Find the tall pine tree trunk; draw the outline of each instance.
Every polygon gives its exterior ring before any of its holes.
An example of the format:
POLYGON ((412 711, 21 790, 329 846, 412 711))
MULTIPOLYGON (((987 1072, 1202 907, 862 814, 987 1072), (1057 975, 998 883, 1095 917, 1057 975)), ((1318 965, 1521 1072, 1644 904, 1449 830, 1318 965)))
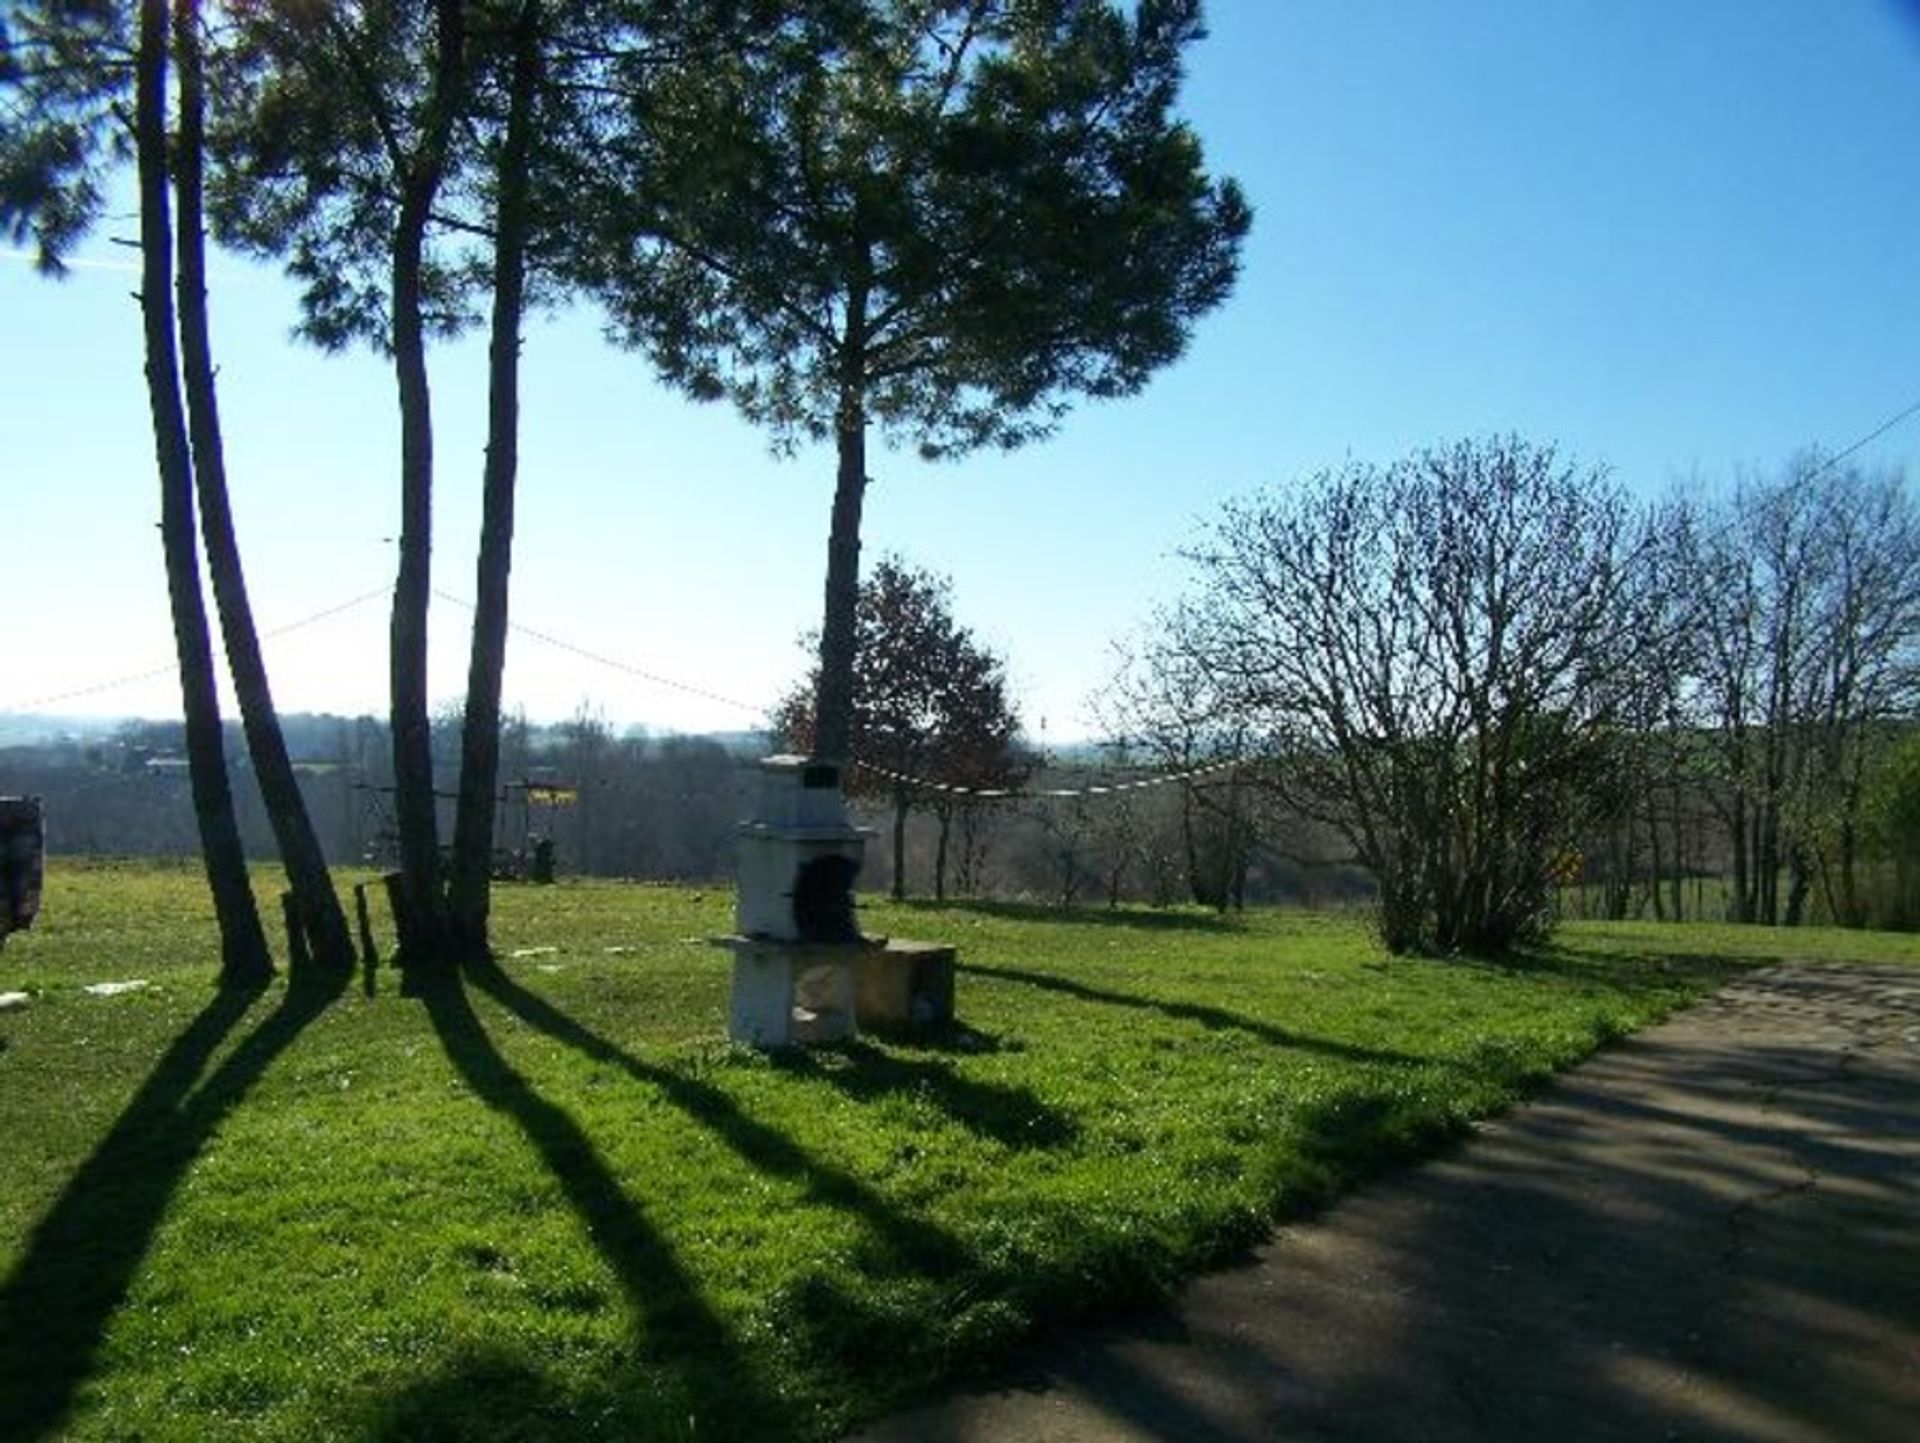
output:
POLYGON ((814 732, 814 756, 843 763, 850 761, 854 701, 853 686, 859 583, 862 514, 866 484, 866 357, 869 289, 867 265, 862 265, 849 282, 836 431, 837 472, 830 530, 814 732))
POLYGON ((430 605, 433 447, 430 389, 426 366, 423 279, 427 228, 444 173, 465 65, 463 0, 436 0, 436 77, 428 131, 406 175, 392 246, 392 340, 401 425, 401 525, 398 567, 390 625, 390 718, 400 869, 397 922, 402 959, 411 966, 430 969, 444 964, 445 918, 441 885, 431 728, 427 700, 427 626, 430 605))
POLYGON ((449 901, 455 950, 463 957, 483 958, 489 953, 488 932, 492 851, 500 744, 500 705, 508 626, 509 588, 517 463, 518 377, 525 290, 531 131, 539 70, 540 6, 525 0, 516 19, 510 107, 498 174, 498 215, 491 325, 489 427, 468 688, 463 728, 462 760, 449 901))
POLYGON ((141 302, 144 330, 147 386, 162 496, 161 527, 179 668, 191 787, 205 865, 222 939, 222 982, 254 986, 272 975, 272 963, 246 868, 226 765, 211 644, 199 572, 194 525, 193 476, 179 376, 171 286, 172 239, 168 203, 166 108, 168 7, 164 0, 141 0, 136 65, 136 137, 142 265, 141 302))
POLYGON ((304 949, 290 941, 289 956, 306 952, 324 965, 346 970, 353 966, 354 952, 345 917, 288 755, 258 642, 230 506, 208 326, 203 207, 204 106, 198 0, 180 0, 174 19, 180 107, 176 156, 178 320, 194 474, 204 544, 228 660, 256 775, 308 945, 304 949))
POLYGON ((830 535, 813 748, 815 756, 844 763, 850 760, 853 707, 853 678, 859 581, 860 531, 865 486, 865 424, 857 398, 849 398, 843 405, 837 436, 838 466, 830 535))

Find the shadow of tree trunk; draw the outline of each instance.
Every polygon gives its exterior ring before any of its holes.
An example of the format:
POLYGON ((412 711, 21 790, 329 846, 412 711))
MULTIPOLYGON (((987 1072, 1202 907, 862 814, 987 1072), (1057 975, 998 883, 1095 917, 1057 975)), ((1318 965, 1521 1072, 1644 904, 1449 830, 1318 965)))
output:
POLYGON ((763 1436, 780 1409, 770 1390, 755 1377, 752 1365, 673 1253, 643 1215, 587 1135, 568 1112, 540 1095, 494 1046, 458 978, 423 986, 421 995, 431 1021, 458 1073, 488 1106, 513 1118, 563 1189, 589 1239, 615 1273, 645 1329, 637 1344, 642 1358, 669 1367, 685 1387, 687 1406, 699 1435, 720 1438, 763 1436))
POLYGON ((1044 990, 1103 1005, 1151 1011, 1173 1019, 1193 1022, 1212 1030, 1239 1030, 1275 1047, 1297 1049, 1354 1062, 1400 1067, 1430 1066, 1434 1059, 1416 1054, 1346 1042, 1283 1029, 1263 1021, 1208 1004, 1163 999, 1102 988, 1055 975, 1017 968, 962 962, 961 972, 1044 990))
POLYGON ((277 1008, 237 1045, 204 1081, 197 1081, 211 1058, 268 989, 236 986, 220 990, 176 1039, 34 1230, 18 1262, 0 1286, 0 1438, 29 1439, 52 1435, 64 1424, 107 1328, 137 1272, 176 1188, 214 1132, 300 1032, 342 992, 344 978, 295 976, 277 1008))
POLYGON ((742 1159, 765 1173, 804 1180, 819 1201, 861 1219, 898 1266, 939 1275, 958 1271, 967 1265, 967 1249, 957 1238, 925 1220, 907 1214, 856 1175, 813 1156, 788 1135, 748 1115, 727 1091, 669 1068, 646 1063, 588 1029, 515 981, 495 964, 484 964, 466 973, 476 985, 529 1026, 656 1089, 691 1118, 714 1131, 742 1159))

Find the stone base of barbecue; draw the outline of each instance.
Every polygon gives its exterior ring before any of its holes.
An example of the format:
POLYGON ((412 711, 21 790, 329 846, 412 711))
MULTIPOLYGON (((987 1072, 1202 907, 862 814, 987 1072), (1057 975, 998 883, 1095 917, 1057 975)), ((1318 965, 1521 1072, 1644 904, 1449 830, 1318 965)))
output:
POLYGON ((763 1048, 816 1045, 851 1039, 864 1026, 886 1031, 939 1026, 953 1022, 956 948, 931 943, 871 939, 849 944, 805 943, 736 936, 712 939, 734 955, 728 1029, 732 1041, 763 1048))
POLYGON ((765 1048, 814 1045, 852 1038, 857 1032, 856 981, 859 958, 870 949, 867 944, 802 943, 742 937, 715 938, 715 943, 734 953, 728 1031, 732 1041, 765 1048))

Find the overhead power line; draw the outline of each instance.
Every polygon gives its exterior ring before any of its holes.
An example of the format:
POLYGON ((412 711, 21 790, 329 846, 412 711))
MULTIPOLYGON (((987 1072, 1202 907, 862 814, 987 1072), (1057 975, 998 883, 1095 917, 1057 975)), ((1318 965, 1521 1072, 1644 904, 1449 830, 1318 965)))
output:
MULTIPOLYGON (((1241 760, 1216 763, 1178 772, 1078 788, 983 788, 940 782, 899 772, 857 760, 852 764, 874 775, 921 790, 988 800, 1011 800, 1028 798, 1069 799, 1103 796, 1213 776, 1243 764, 1241 760)), ((768 709, 655 673, 589 649, 543 631, 510 621, 509 629, 567 653, 648 682, 706 700, 717 702, 764 719, 768 709)), ((474 603, 436 588, 435 597, 471 612, 474 603)))
POLYGON ((165 676, 175 671, 175 664, 169 663, 140 672, 128 674, 91 684, 68 691, 21 702, 0 706, 0 712, 28 712, 74 700, 80 699, 165 676))
MULTIPOLYGON (((139 672, 100 681, 66 691, 22 702, 0 705, 0 712, 29 712, 129 686, 173 673, 178 665, 170 662, 139 672)), ((363 605, 390 592, 385 586, 327 607, 259 634, 262 641, 284 636, 363 605)))
POLYGON ((1920 414, 1920 398, 1916 400, 1844 449, 1825 460, 1811 471, 1805 479, 1809 481, 1825 473, 1883 436, 1910 418, 1920 414))
MULTIPOLYGON (((559 637, 510 620, 508 629, 556 649, 660 687, 727 706, 761 719, 766 717, 769 709, 763 704, 750 703, 665 676, 585 648, 559 637)), ((475 610, 474 603, 436 588, 434 595, 442 600, 471 612, 475 610)))

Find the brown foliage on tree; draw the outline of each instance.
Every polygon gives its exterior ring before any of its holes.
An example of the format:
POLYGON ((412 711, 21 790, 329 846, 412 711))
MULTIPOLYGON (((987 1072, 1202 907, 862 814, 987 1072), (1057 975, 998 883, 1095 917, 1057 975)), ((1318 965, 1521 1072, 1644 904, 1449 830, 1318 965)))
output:
MULTIPOLYGON (((905 831, 908 814, 915 806, 932 805, 942 822, 942 853, 961 793, 941 788, 996 789, 1019 785, 1029 768, 1018 747, 1019 718, 1008 694, 1004 662, 952 619, 948 580, 890 557, 882 559, 861 587, 855 614, 853 658, 852 766, 846 779, 850 793, 886 799, 892 805, 893 896, 906 895, 905 831)), ((774 730, 785 746, 804 752, 813 748, 819 662, 775 710, 774 730)), ((936 889, 944 892, 944 864, 936 868, 936 889)))

